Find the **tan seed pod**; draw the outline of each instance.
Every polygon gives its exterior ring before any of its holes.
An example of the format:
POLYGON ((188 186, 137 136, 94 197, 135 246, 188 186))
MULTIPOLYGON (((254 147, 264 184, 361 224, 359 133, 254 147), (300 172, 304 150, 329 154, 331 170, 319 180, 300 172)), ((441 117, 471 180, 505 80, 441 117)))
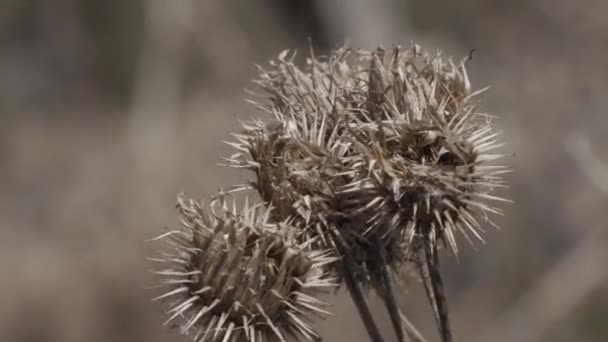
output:
POLYGON ((476 110, 475 93, 471 92, 464 61, 457 65, 450 61, 445 62, 438 56, 429 56, 416 46, 409 50, 396 49, 385 63, 377 53, 371 65, 370 80, 383 79, 384 96, 370 95, 374 113, 359 115, 349 123, 352 133, 349 137, 356 151, 344 159, 351 181, 339 190, 341 203, 346 204, 349 215, 364 214, 365 221, 361 234, 366 235, 375 228, 386 239, 397 239, 413 250, 421 245, 414 240, 420 238, 445 241, 457 253, 456 233, 460 233, 472 242, 472 237, 482 241, 482 227, 478 220, 480 216, 486 221, 489 213, 501 214, 501 210, 486 202, 505 200, 491 194, 494 189, 505 186, 499 175, 509 171, 504 167, 485 164, 503 156, 489 153, 500 146, 496 139, 499 134, 495 131, 489 116, 476 110))
POLYGON ((257 119, 244 124, 242 132, 235 135, 237 142, 228 143, 237 149, 237 153, 226 159, 229 166, 250 169, 255 173, 256 178, 251 184, 266 204, 277 208, 273 213, 275 220, 291 219, 294 225, 300 226, 304 240, 311 238, 317 239, 325 248, 331 246, 328 240, 328 228, 330 217, 336 210, 334 190, 339 179, 336 175, 342 172, 340 159, 348 150, 348 146, 343 145, 341 137, 344 132, 346 116, 339 113, 339 109, 333 107, 328 99, 331 93, 338 89, 330 84, 326 73, 328 66, 316 60, 310 60, 309 72, 303 72, 282 54, 278 60, 271 62, 269 70, 260 68, 260 73, 255 82, 260 86, 269 97, 268 101, 262 103, 254 102, 257 107, 271 115, 270 124, 257 119))
POLYGON ((242 210, 228 209, 226 198, 220 197, 207 210, 193 200, 178 199, 178 208, 181 215, 182 227, 165 233, 154 239, 164 243, 170 250, 161 253, 159 258, 150 258, 164 267, 154 272, 159 276, 159 286, 165 289, 155 300, 164 300, 166 307, 167 323, 173 323, 179 327, 182 333, 192 336, 194 341, 285 341, 286 336, 291 335, 307 341, 319 341, 320 337, 310 325, 311 318, 330 314, 324 309, 327 305, 316 296, 335 286, 334 280, 325 273, 326 265, 334 261, 327 251, 313 251, 294 241, 288 222, 273 223, 269 220, 271 210, 258 206, 245 206, 242 210))
MULTIPOLYGON (((343 159, 349 182, 338 191, 339 203, 343 204, 345 214, 358 222, 344 231, 344 235, 362 236, 364 241, 381 240, 386 249, 386 257, 380 261, 403 260, 412 261, 418 266, 434 311, 443 342, 452 341, 438 258, 439 242, 444 241, 456 254, 458 251, 457 236, 459 232, 473 244, 471 236, 483 241, 479 217, 490 223, 488 213, 502 214, 501 210, 486 202, 508 201, 490 193, 496 188, 506 186, 499 176, 508 171, 505 167, 485 164, 504 156, 490 152, 500 146, 490 117, 476 110, 475 94, 471 89, 464 61, 458 64, 424 53, 417 45, 405 51, 396 46, 388 59, 382 49, 371 54, 367 105, 368 111, 353 114, 353 120, 349 121, 350 140, 355 151, 343 159), (398 252, 395 258, 391 258, 391 253, 398 252)), ((382 276, 374 273, 373 266, 380 257, 370 248, 367 252, 371 283, 382 283, 382 276)))

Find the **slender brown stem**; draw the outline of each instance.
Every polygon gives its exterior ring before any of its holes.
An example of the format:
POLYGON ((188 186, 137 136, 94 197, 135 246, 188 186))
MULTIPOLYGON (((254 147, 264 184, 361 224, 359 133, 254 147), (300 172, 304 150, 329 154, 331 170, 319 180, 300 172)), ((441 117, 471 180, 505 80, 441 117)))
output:
POLYGON ((452 342, 452 335, 450 325, 446 298, 444 292, 442 279, 439 270, 438 250, 436 244, 430 241, 424 241, 424 261, 421 266, 420 272, 422 276, 425 289, 430 303, 432 307, 442 342, 452 342))
POLYGON ((433 316, 436 322, 439 322, 439 318, 438 315, 436 302, 432 290, 431 282, 428 269, 428 266, 426 262, 426 258, 422 255, 422 260, 418 261, 417 264, 420 275, 421 276, 423 285, 433 313, 433 316))
POLYGON ((382 295, 388 312, 399 341, 416 342, 426 342, 426 340, 414 325, 398 307, 397 302, 391 283, 386 260, 386 251, 380 239, 376 238, 374 241, 374 250, 379 252, 380 265, 376 265, 380 272, 383 291, 382 295), (403 333, 405 330, 405 336, 403 333))
POLYGON ((354 261, 353 261, 343 240, 336 232, 332 231, 331 234, 338 251, 342 257, 340 264, 344 278, 346 284, 351 297, 357 308, 359 314, 365 326, 367 332, 372 342, 383 342, 383 339, 366 302, 362 291, 354 276, 355 272, 353 266, 354 261))
POLYGON ((379 262, 376 266, 380 272, 382 291, 382 296, 394 329, 399 342, 405 342, 405 337, 403 333, 403 329, 399 309, 396 303, 396 299, 393 292, 386 264, 386 253, 385 248, 378 237, 373 237, 374 246, 374 250, 378 255, 379 262))

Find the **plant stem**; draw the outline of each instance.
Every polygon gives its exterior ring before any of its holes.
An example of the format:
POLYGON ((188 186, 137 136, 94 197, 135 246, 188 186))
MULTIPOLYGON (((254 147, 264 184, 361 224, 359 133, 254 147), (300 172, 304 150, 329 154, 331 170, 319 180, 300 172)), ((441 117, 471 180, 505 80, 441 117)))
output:
POLYGON ((343 276, 351 297, 357 308, 359 314, 365 326, 367 332, 372 342, 384 342, 379 330, 373 318, 373 316, 364 298, 363 292, 357 283, 354 274, 353 264, 354 262, 348 251, 342 238, 338 233, 332 231, 332 237, 337 248, 342 258, 341 263, 343 276))
POLYGON ((405 340, 400 314, 392 288, 386 264, 386 252, 384 246, 379 238, 377 236, 373 238, 374 247, 373 249, 378 255, 379 262, 376 266, 380 272, 382 290, 382 296, 394 329, 399 342, 404 342, 405 340))
POLYGON ((419 266, 427 296, 432 307, 442 342, 452 342, 452 335, 450 325, 446 298, 444 292, 442 279, 439 270, 438 252, 436 244, 428 240, 424 242, 424 261, 419 266))

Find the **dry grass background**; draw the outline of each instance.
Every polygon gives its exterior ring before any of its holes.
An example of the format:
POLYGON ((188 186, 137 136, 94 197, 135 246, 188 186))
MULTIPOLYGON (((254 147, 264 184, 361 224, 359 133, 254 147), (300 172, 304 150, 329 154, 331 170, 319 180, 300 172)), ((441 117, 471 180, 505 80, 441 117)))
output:
MULTIPOLYGON (((477 88, 492 84, 482 108, 499 115, 508 149, 516 155, 508 161, 515 170, 508 196, 516 201, 499 221, 502 231, 489 230, 488 244, 444 266, 456 337, 463 341, 606 341, 608 334, 604 319, 608 314, 608 244, 605 211, 608 195, 608 121, 606 117, 608 81, 608 24, 604 17, 608 4, 598 0, 510 1, 463 0, 456 3, 438 0, 382 1, 192 1, 4 0, 0 2, 0 301, 0 342, 185 341, 183 337, 166 332, 160 325, 160 307, 149 302, 145 239, 157 233, 162 226, 176 224, 174 205, 177 192, 203 199, 223 185, 242 181, 246 175, 214 165, 228 149, 220 142, 253 112, 240 100, 255 70, 252 63, 263 63, 286 47, 306 49, 310 35, 320 51, 342 43, 347 35, 355 46, 371 48, 380 43, 416 41, 431 49, 439 48, 457 58, 476 48, 470 74, 477 88)), ((366 334, 346 294, 332 300, 337 316, 318 324, 327 341, 366 341, 366 334)), ((433 323, 419 285, 401 287, 401 303, 430 337, 433 323)))

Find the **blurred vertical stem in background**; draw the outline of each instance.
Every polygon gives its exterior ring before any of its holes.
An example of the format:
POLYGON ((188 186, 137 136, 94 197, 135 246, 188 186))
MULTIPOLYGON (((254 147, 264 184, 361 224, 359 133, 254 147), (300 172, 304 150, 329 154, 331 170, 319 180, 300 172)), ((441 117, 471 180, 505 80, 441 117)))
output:
MULTIPOLYGON (((136 179, 156 179, 163 183, 153 185, 162 189, 168 186, 175 172, 176 140, 180 99, 184 74, 184 65, 187 37, 192 29, 194 0, 184 0, 177 2, 169 2, 161 0, 148 0, 144 2, 145 22, 144 37, 139 56, 133 90, 133 102, 128 124, 129 143, 134 160, 137 175, 136 179)), ((156 193, 156 189, 147 184, 136 188, 156 193)))
POLYGON ((330 39, 337 44, 344 43, 345 39, 354 45, 368 47, 375 46, 382 43, 389 44, 395 41, 399 41, 410 35, 409 15, 408 11, 409 1, 380 0, 376 1, 356 0, 349 1, 339 0, 315 0, 313 4, 317 7, 317 12, 322 21, 322 25, 330 39))

